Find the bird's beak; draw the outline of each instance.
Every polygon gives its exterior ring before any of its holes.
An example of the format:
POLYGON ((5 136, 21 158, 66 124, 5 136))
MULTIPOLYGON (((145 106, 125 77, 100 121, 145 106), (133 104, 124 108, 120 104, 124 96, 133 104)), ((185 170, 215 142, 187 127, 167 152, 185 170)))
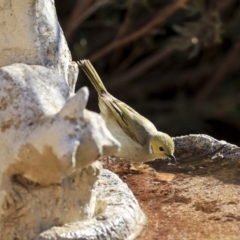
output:
POLYGON ((172 154, 166 154, 166 156, 172 160, 176 165, 177 163, 175 156, 172 154))

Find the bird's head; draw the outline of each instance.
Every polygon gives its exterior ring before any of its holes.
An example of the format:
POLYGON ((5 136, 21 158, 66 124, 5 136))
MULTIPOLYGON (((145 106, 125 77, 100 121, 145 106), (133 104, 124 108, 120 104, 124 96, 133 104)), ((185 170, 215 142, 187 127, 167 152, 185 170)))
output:
POLYGON ((176 163, 176 159, 174 156, 174 142, 172 138, 168 135, 164 133, 160 132, 158 132, 155 134, 150 138, 149 147, 150 152, 152 153, 155 158, 155 159, 160 158, 162 159, 169 158, 174 162, 176 163))

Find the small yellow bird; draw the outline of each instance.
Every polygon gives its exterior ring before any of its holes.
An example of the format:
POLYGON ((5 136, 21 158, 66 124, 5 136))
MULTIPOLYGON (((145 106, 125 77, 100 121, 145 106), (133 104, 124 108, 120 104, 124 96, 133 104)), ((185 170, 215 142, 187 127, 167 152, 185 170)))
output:
POLYGON ((105 121, 108 128, 114 137, 121 143, 121 150, 114 155, 116 156, 134 162, 144 162, 154 160, 159 158, 164 159, 168 157, 176 163, 176 159, 174 156, 174 143, 171 137, 165 133, 157 131, 156 127, 148 120, 126 104, 112 96, 106 89, 96 71, 89 60, 84 60, 77 62, 89 79, 95 88, 98 94, 100 112, 105 121))

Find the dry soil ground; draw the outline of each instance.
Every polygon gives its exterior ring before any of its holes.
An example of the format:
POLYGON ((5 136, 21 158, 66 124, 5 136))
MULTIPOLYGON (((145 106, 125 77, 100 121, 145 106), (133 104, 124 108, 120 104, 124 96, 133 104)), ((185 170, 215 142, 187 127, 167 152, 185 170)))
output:
POLYGON ((240 161, 219 159, 204 159, 185 163, 181 162, 176 166, 170 165, 164 160, 157 160, 146 165, 144 164, 134 164, 118 159, 112 161, 102 160, 104 167, 116 173, 131 189, 148 218, 148 223, 137 240, 206 240, 220 240, 240 240, 240 228, 240 161))

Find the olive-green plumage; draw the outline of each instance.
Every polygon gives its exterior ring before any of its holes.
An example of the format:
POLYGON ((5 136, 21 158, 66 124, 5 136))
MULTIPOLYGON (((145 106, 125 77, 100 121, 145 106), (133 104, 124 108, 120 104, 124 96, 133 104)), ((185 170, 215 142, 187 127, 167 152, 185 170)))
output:
POLYGON ((97 91, 99 99, 99 106, 101 114, 105 121, 108 128, 114 137, 121 143, 121 150, 114 155, 135 162, 144 162, 160 158, 164 159, 168 157, 175 161, 174 152, 174 143, 171 137, 165 133, 157 131, 156 127, 148 120, 126 104, 112 96, 106 89, 99 76, 92 65, 89 60, 84 60, 77 62, 87 76, 97 91))

